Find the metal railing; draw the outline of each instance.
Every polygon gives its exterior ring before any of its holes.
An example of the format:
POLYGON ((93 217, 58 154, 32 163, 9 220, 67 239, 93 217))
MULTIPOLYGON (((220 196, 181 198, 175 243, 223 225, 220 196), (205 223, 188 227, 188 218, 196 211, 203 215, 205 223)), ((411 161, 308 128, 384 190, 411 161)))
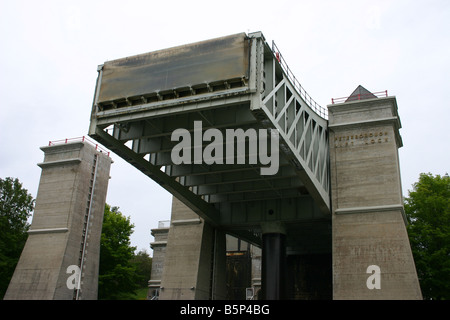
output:
POLYGON ((170 220, 161 220, 163 221, 158 221, 158 228, 169 228, 170 226, 170 220))
POLYGON ((344 103, 348 101, 356 101, 365 99, 369 99, 375 97, 377 98, 382 97, 388 97, 388 92, 386 89, 385 91, 375 92, 374 93, 358 94, 345 97, 337 98, 332 98, 332 104, 344 103))
POLYGON ((303 99, 314 112, 323 118, 327 120, 328 114, 327 109, 321 106, 314 100, 311 97, 301 85, 287 64, 280 52, 274 41, 272 41, 272 51, 282 68, 288 78, 297 90, 300 95, 303 99))
POLYGON ((48 147, 49 146, 59 145, 62 144, 66 144, 70 142, 79 142, 77 141, 85 142, 85 141, 95 147, 95 149, 103 153, 106 153, 108 157, 109 155, 110 157, 110 151, 107 150, 101 146, 97 143, 89 139, 85 136, 81 136, 83 137, 69 138, 59 140, 49 141, 48 147))

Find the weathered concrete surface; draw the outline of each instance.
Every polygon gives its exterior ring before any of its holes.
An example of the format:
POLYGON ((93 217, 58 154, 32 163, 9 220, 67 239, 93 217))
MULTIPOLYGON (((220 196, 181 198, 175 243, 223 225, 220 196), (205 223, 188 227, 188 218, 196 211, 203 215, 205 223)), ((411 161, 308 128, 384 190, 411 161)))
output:
POLYGON ((233 35, 199 42, 111 61, 105 62, 103 66, 102 83, 99 93, 98 102, 102 103, 125 98, 133 98, 158 92, 171 91, 177 89, 185 90, 203 84, 218 81, 248 78, 249 59, 248 48, 248 39, 244 32, 233 35))
POLYGON ((421 299, 421 293, 401 211, 396 211, 350 214, 338 216, 333 221, 334 242, 333 247, 333 287, 334 299, 421 299), (367 268, 371 265, 376 265, 380 267, 380 289, 368 289, 366 282, 371 273, 367 273, 367 268))
MULTIPOLYGON (((395 97, 388 97, 355 101, 329 106, 331 188, 332 192, 333 254, 333 299, 422 299, 421 293, 405 225, 398 153, 398 148, 403 146, 399 132, 400 125, 395 97), (379 289, 367 285, 368 278, 372 276, 372 272, 367 270, 373 264, 380 268, 379 289)), ((376 283, 371 278, 370 283, 376 283)))
POLYGON ((69 289, 66 283, 71 273, 66 272, 70 265, 80 266, 83 240, 83 232, 88 212, 91 187, 90 181, 93 177, 94 158, 97 154, 97 172, 95 182, 93 186, 93 199, 89 219, 89 223, 81 283, 80 299, 97 299, 97 291, 100 239, 111 161, 109 157, 95 150, 93 146, 85 142, 76 142, 45 147, 40 148, 45 152, 44 162, 39 164, 42 170, 34 214, 28 238, 4 299, 35 299, 40 300, 49 299, 73 299, 75 293, 73 289, 69 289))
MULTIPOLYGON (((152 265, 151 274, 151 278, 148 283, 149 290, 148 292, 147 299, 150 300, 159 298, 160 287, 162 275, 164 268, 164 262, 167 244, 168 234, 169 230, 169 226, 164 225, 150 231, 155 240, 154 242, 150 243, 150 245, 153 250, 152 265)), ((169 224, 169 221, 166 222, 169 224)))
POLYGON ((226 275, 226 249, 225 234, 206 223, 195 213, 174 197, 172 207, 172 214, 164 263, 164 269, 161 282, 160 300, 189 300, 226 299, 225 279, 226 275))

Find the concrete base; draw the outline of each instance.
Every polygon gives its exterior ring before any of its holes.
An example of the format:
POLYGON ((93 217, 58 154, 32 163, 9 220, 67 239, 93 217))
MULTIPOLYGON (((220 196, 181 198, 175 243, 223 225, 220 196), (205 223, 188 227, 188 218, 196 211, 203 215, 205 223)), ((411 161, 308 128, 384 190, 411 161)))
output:
POLYGON ((401 210, 392 210, 390 211, 333 215, 333 291, 334 299, 367 299, 371 300, 422 299, 414 262, 401 210), (375 270, 370 269, 370 265, 379 267, 379 275, 375 275, 375 270))
POLYGON ((172 215, 164 263, 164 269, 161 281, 160 300, 191 300, 226 299, 225 279, 226 275, 226 249, 225 234, 206 223, 195 213, 174 197, 172 207, 172 215))

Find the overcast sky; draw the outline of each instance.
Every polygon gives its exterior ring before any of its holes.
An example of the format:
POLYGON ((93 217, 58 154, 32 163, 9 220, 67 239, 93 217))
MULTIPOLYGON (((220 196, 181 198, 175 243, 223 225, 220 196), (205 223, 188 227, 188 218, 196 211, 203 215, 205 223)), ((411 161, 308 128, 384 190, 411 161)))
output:
MULTIPOLYGON (((17 177, 35 198, 41 171, 36 164, 43 161, 43 152, 38 148, 53 140, 83 136, 87 134, 98 65, 110 60, 241 32, 262 31, 269 43, 274 39, 291 69, 310 95, 322 106, 330 104, 332 98, 347 96, 360 84, 372 92, 388 90, 389 95, 396 96, 402 125, 401 134, 405 146, 399 150, 404 196, 423 171, 442 175, 449 171, 450 157, 450 0, 402 0, 382 1, 372 0, 252 1, 169 1, 110 1, 10 1, 0 0, 0 177, 17 177)), ((113 153, 113 160, 107 202, 121 210, 136 225, 131 244, 152 253, 148 244, 154 240, 149 230, 157 227, 158 221, 170 219, 171 195, 159 186, 113 153)))

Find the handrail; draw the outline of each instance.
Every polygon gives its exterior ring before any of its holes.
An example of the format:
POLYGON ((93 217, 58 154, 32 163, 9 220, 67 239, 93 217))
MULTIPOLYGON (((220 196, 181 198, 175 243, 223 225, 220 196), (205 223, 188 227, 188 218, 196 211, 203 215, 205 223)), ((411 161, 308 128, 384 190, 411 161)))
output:
POLYGON ((102 147, 97 143, 89 139, 85 136, 81 136, 83 137, 69 138, 59 140, 49 141, 48 147, 49 146, 58 145, 62 144, 66 144, 69 142, 75 142, 79 141, 83 142, 85 141, 95 147, 95 149, 103 153, 106 153, 109 158, 111 152, 102 147))
POLYGON ((166 228, 170 227, 170 220, 160 220, 162 221, 158 221, 158 228, 166 228))
POLYGON ((328 117, 328 113, 327 109, 321 106, 314 100, 311 97, 305 90, 290 69, 280 52, 274 41, 272 39, 272 51, 275 56, 277 60, 280 64, 287 77, 298 91, 300 95, 312 110, 317 114, 326 120, 328 117))
POLYGON ((332 104, 343 103, 345 103, 349 98, 353 98, 352 99, 348 101, 355 101, 372 98, 373 98, 374 95, 376 98, 383 97, 388 97, 388 91, 387 90, 378 92, 362 94, 353 95, 345 97, 337 98, 332 98, 332 104))

